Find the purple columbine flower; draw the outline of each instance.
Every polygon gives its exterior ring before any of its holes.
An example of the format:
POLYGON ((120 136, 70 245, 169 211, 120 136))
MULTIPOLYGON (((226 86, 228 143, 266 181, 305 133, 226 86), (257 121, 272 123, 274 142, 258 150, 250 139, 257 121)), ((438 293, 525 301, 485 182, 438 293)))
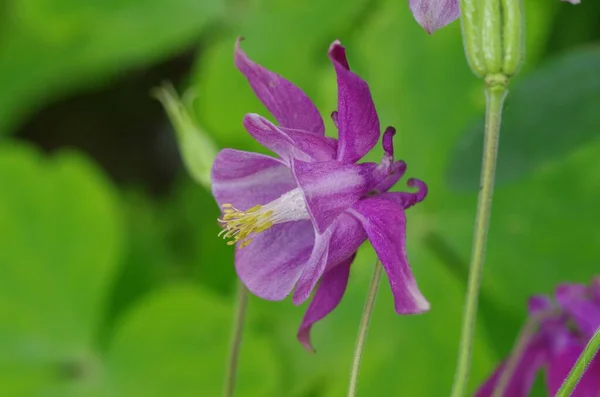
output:
MULTIPOLYGON (((417 22, 430 34, 439 29, 449 24, 460 17, 459 0, 409 0, 409 6, 417 22)), ((581 0, 561 0, 573 4, 579 4, 581 0)))
MULTIPOLYGON (((527 397, 538 371, 545 367, 546 386, 550 395, 555 395, 588 342, 600 326, 600 277, 596 277, 590 285, 566 284, 559 285, 555 292, 555 302, 544 296, 535 296, 529 300, 529 313, 539 319, 540 323, 536 333, 530 337, 516 364, 503 395, 507 397, 527 397)), ((595 357, 571 397, 600 397, 600 356, 595 357)), ((477 392, 476 397, 491 397, 505 367, 503 363, 477 392)))
POLYGON ((384 156, 381 163, 357 163, 379 141, 380 125, 367 83, 349 69, 344 47, 337 40, 331 44, 328 54, 337 75, 338 91, 338 110, 331 115, 338 130, 338 140, 324 136, 324 122, 316 107, 301 89, 282 77, 253 62, 241 49, 239 39, 235 47, 235 64, 248 80, 253 90, 277 121, 278 126, 257 114, 247 114, 242 123, 255 140, 275 153, 277 157, 225 148, 217 156, 212 168, 212 188, 215 199, 224 211, 221 220, 224 237, 233 239, 227 244, 236 244, 235 264, 238 275, 252 293, 267 300, 282 300, 293 291, 293 304, 300 304, 308 299, 313 289, 320 282, 299 329, 298 338, 307 348, 311 349, 309 332, 313 324, 323 318, 337 306, 345 292, 351 264, 358 248, 366 239, 370 240, 388 276, 393 294, 396 312, 403 314, 419 313, 429 309, 429 304, 418 289, 407 259, 405 244, 406 222, 405 209, 423 200, 427 193, 426 184, 416 179, 408 180, 408 186, 417 188, 416 192, 387 192, 403 175, 407 166, 401 161, 394 161, 392 141, 395 129, 388 126, 383 135, 384 156))

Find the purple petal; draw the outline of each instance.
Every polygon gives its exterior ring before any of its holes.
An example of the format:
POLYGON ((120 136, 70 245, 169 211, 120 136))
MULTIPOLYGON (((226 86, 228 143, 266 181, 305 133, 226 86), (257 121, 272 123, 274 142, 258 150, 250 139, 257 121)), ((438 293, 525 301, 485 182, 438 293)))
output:
POLYGON ((325 270, 328 258, 329 244, 332 232, 332 227, 329 227, 323 234, 315 236, 315 240, 312 252, 308 261, 303 267, 302 273, 297 283, 292 299, 293 303, 298 305, 304 302, 310 295, 310 294, 325 270))
POLYGON ((422 181, 417 179, 409 179, 407 183, 408 187, 415 187, 419 190, 413 193, 409 192, 392 192, 382 193, 379 197, 392 201, 403 208, 407 209, 420 202, 426 197, 428 193, 428 189, 426 184, 422 181))
POLYGON ((600 306, 593 300, 589 286, 574 284, 563 284, 558 286, 555 293, 556 299, 559 304, 572 318, 581 332, 589 339, 600 326, 600 306))
POLYGON ((409 0, 409 6, 417 22, 430 34, 456 20, 460 15, 458 0, 409 0))
POLYGON ((323 121, 316 107, 304 92, 298 87, 281 76, 253 62, 240 47, 241 37, 235 43, 235 65, 246 77, 257 96, 272 114, 282 127, 298 129, 318 135, 323 135, 325 130, 323 121))
POLYGON ((329 49, 329 56, 334 66, 337 75, 338 93, 338 110, 335 118, 339 133, 339 143, 337 157, 341 162, 354 163, 360 159, 373 148, 379 138, 380 128, 378 116, 367 83, 357 75, 349 70, 344 48, 337 39, 331 45, 329 49))
POLYGON ((329 245, 328 264, 327 269, 336 265, 347 258, 354 253, 367 238, 366 232, 359 221, 353 216, 348 213, 342 213, 331 226, 333 230, 329 245))
POLYGON ((264 299, 271 300, 280 300, 285 298, 292 290, 302 272, 304 266, 310 255, 314 241, 314 230, 311 222, 306 220, 283 223, 275 225, 263 232, 256 235, 251 243, 243 248, 236 248, 235 263, 237 272, 241 280, 252 293, 264 299))
POLYGON ((297 334, 299 341, 310 351, 314 351, 310 339, 310 331, 314 323, 322 319, 333 310, 337 307, 343 296, 347 286, 351 264, 354 259, 354 254, 351 257, 325 272, 318 288, 305 314, 297 334))
POLYGON ((539 314, 543 312, 551 310, 553 307, 552 301, 549 297, 541 295, 537 295, 531 297, 528 302, 528 308, 529 314, 534 315, 539 314))
POLYGON ((377 169, 377 165, 373 163, 347 164, 336 161, 330 161, 310 163, 294 159, 292 169, 298 185, 302 190, 306 200, 307 208, 319 234, 324 233, 337 216, 348 209, 363 196, 369 192, 378 182, 375 176, 377 169))
MULTIPOLYGON (((585 345, 574 341, 569 347, 564 349, 561 353, 551 358, 547 369, 546 384, 550 394, 554 396, 568 375, 583 349, 585 345)), ((600 359, 597 355, 587 369, 580 381, 577 385, 571 397, 595 397, 600 396, 600 359)))
POLYGON ((391 201, 377 197, 362 200, 355 204, 351 212, 362 224, 388 276, 394 298, 396 312, 400 314, 412 314, 419 313, 429 310, 430 305, 421 293, 412 274, 407 257, 405 245, 406 235, 406 220, 403 208, 391 201))
POLYGON ((336 152, 335 142, 328 138, 303 131, 278 127, 263 117, 257 114, 247 114, 244 118, 243 123, 248 132, 260 143, 277 154, 288 164, 290 164, 290 159, 295 158, 307 161, 317 161, 334 160, 336 152))
POLYGON ((244 210, 259 204, 265 204, 276 199, 286 192, 297 187, 294 179, 289 168, 279 160, 260 154, 230 149, 224 149, 217 154, 211 170, 212 190, 214 196, 219 205, 230 203, 235 207, 244 210))
MULTIPOLYGON (((543 339, 539 337, 534 337, 533 339, 524 350, 503 393, 503 397, 524 397, 528 396, 534 381, 537 373, 545 363, 548 357, 548 353, 544 345, 543 339)), ((480 388, 475 395, 475 397, 491 397, 504 370, 506 365, 506 360, 480 388)))
POLYGON ((315 246, 308 262, 304 268, 303 272, 296 286, 293 298, 294 304, 300 304, 306 300, 316 285, 323 272, 334 267, 354 254, 367 237, 366 233, 358 220, 348 213, 342 213, 336 219, 322 235, 317 235, 315 239, 315 246))
POLYGON ((394 162, 391 166, 389 171, 389 175, 383 179, 383 180, 375 189, 377 193, 382 193, 386 192, 398 182, 406 172, 406 163, 401 160, 394 162))

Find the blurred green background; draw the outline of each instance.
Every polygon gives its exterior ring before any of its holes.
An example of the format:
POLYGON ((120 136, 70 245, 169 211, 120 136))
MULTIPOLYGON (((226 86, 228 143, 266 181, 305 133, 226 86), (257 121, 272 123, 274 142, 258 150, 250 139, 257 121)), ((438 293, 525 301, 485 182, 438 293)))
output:
MULTIPOLYGON (((381 285, 359 381, 360 396, 444 396, 449 392, 454 370, 477 188, 484 100, 481 83, 471 75, 463 56, 458 22, 429 37, 414 21, 404 0, 103 0, 5 0, 0 3, 0 397, 128 396, 220 396, 233 310, 235 283, 231 248, 218 239, 217 208, 210 194, 184 173, 172 128, 159 104, 149 91, 167 79, 190 98, 196 122, 222 147, 262 150, 241 127, 243 113, 266 113, 232 63, 234 37, 244 35, 244 48, 253 59, 297 83, 313 98, 326 117, 336 106, 335 76, 325 54, 329 43, 338 37, 347 48, 351 66, 369 82, 383 124, 398 128, 397 154, 408 163, 408 175, 426 180, 431 190, 426 202, 409 211, 409 256, 420 286, 432 305, 431 313, 414 317, 396 316, 387 282, 381 285)), ((559 281, 587 282, 600 268, 600 110, 600 2, 584 1, 579 7, 553 0, 527 0, 527 63, 511 86, 501 140, 500 161, 471 382, 473 390, 509 351, 525 315, 525 299, 533 293, 550 293, 559 281)), ((290 301, 267 302, 251 297, 241 359, 237 396, 332 397, 345 395, 352 348, 375 256, 368 243, 360 251, 342 304, 313 330, 316 354, 306 353, 294 337, 305 307, 294 307, 290 301)), ((380 159, 379 147, 368 159, 380 159)), ((545 395, 539 383, 535 395, 545 395)))

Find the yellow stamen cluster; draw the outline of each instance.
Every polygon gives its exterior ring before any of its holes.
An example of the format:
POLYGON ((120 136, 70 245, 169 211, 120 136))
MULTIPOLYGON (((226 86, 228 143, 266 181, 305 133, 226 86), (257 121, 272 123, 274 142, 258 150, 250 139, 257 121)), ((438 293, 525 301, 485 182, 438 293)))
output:
POLYGON ((243 211, 237 209, 230 204, 222 204, 223 216, 217 220, 224 226, 223 230, 218 234, 225 239, 231 238, 233 240, 226 242, 229 246, 241 241, 240 248, 244 247, 251 243, 253 236, 270 228, 273 224, 270 218, 273 211, 260 211, 262 205, 257 205, 247 210, 243 211))

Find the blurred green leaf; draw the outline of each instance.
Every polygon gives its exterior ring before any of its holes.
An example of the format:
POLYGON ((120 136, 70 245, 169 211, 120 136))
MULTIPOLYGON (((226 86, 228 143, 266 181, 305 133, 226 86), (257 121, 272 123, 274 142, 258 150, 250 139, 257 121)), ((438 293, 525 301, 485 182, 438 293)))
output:
MULTIPOLYGON (((597 138, 600 125, 600 72, 600 49, 591 47, 569 53, 539 68, 516 84, 509 94, 503 120, 497 175, 498 184, 512 182, 522 179, 535 169, 543 166, 554 159, 558 159, 581 146, 597 138)), ((479 120, 470 127, 454 151, 448 172, 448 180, 452 188, 477 191, 478 186, 483 138, 483 121, 479 120)))
MULTIPOLYGON (((107 383, 117 397, 158 397, 219 396, 222 390, 229 342, 229 332, 223 332, 231 322, 232 312, 231 307, 192 287, 174 286, 155 294, 144 301, 125 318, 121 327, 117 328, 107 359, 107 383)), ((246 333, 240 359, 240 370, 238 376, 238 392, 240 396, 256 397, 275 396, 275 391, 279 386, 279 369, 270 346, 250 333, 246 333)))
POLYGON ((25 112, 40 103, 79 86, 89 86, 101 83, 108 77, 129 68, 165 57, 193 43, 210 22, 222 13, 223 5, 221 0, 113 0, 97 2, 84 2, 76 0, 9 0, 7 22, 0 38, 0 84, 3 88, 0 94, 0 133, 7 133, 25 112))
POLYGON ((122 228, 113 190, 90 162, 77 155, 67 152, 50 160, 23 146, 4 145, 0 147, 0 225, 0 389, 5 396, 34 395, 34 391, 43 384, 48 391, 56 389, 57 396, 67 392, 62 385, 67 382, 69 369, 75 367, 79 359, 88 356, 96 340, 98 327, 102 320, 107 289, 113 278, 121 251, 122 228))

